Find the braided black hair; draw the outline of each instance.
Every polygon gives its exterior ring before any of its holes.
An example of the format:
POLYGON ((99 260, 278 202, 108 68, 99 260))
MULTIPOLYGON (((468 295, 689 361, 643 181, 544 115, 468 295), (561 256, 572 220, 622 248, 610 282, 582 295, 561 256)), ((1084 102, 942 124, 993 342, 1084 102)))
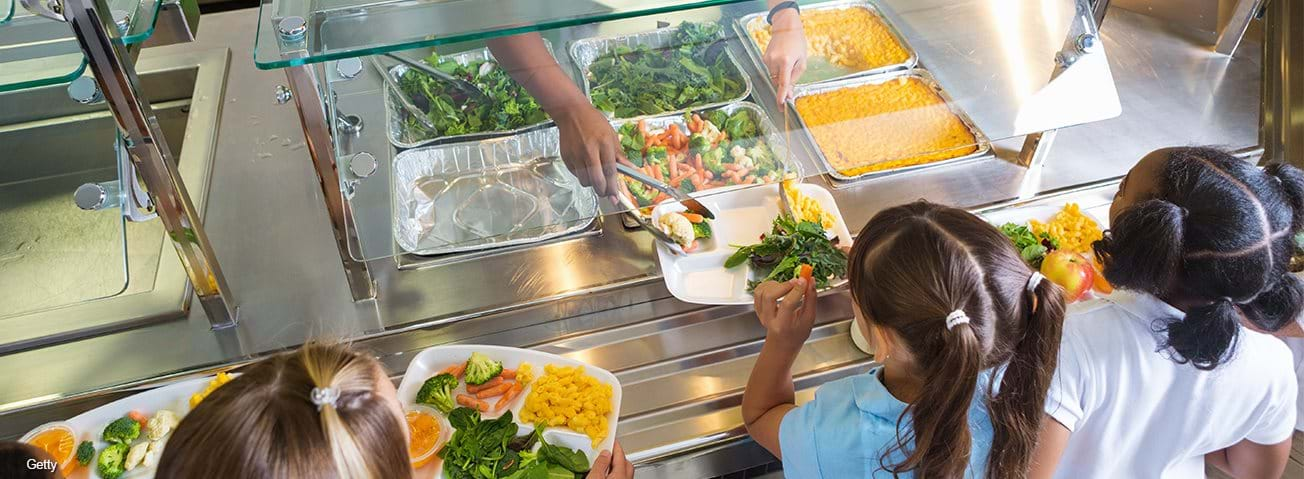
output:
POLYGON ((1289 165, 1275 165, 1262 170, 1216 148, 1196 147, 1172 149, 1159 174, 1158 197, 1134 204, 1119 214, 1103 239, 1094 245, 1107 279, 1116 286, 1163 297, 1179 291, 1201 305, 1187 309, 1185 318, 1162 318, 1155 329, 1167 334, 1162 348, 1172 352, 1174 360, 1205 370, 1214 369, 1234 352, 1242 315, 1258 328, 1275 332, 1294 320, 1304 306, 1304 284, 1288 272, 1294 233, 1304 226, 1304 172, 1289 165))

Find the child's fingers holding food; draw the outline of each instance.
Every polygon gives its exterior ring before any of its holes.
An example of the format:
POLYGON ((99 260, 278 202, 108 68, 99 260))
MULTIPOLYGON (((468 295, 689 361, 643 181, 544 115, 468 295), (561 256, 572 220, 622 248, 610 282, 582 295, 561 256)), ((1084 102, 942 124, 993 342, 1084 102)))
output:
POLYGON ((767 281, 759 285, 753 290, 754 306, 758 318, 767 331, 773 328, 774 319, 778 314, 778 304, 780 299, 794 289, 794 285, 790 282, 781 282, 767 281))

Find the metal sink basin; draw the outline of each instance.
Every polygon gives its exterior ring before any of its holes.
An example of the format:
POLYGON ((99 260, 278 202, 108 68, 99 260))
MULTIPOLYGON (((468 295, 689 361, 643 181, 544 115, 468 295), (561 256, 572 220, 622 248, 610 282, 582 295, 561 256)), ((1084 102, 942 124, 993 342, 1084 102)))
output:
MULTIPOLYGON (((74 204, 72 192, 83 183, 116 180, 115 123, 105 104, 81 105, 68 98, 65 84, 0 94, 0 354, 183 317, 187 313, 191 294, 184 270, 159 220, 121 223, 117 210, 82 211, 74 204), (30 246, 45 242, 39 249, 30 246)), ((230 54, 225 48, 194 52, 154 55, 146 49, 137 65, 143 93, 149 98, 197 210, 204 213, 230 54)))

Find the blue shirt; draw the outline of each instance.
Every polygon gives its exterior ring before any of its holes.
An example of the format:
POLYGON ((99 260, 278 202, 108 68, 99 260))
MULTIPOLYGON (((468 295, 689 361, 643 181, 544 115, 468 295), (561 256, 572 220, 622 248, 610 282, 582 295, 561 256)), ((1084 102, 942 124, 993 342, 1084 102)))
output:
MULTIPOLYGON (((812 401, 788 412, 781 421, 779 436, 783 467, 786 476, 797 478, 892 478, 892 474, 884 469, 879 461, 883 453, 897 443, 897 420, 908 406, 891 395, 880 379, 881 365, 866 373, 823 384, 812 401)), ((989 372, 984 372, 970 408, 969 416, 972 438, 969 468, 965 477, 984 478, 993 432, 984 399, 989 372)), ((899 463, 905 456, 897 450, 884 461, 888 466, 899 463)), ((908 416, 901 424, 908 428, 908 416)), ((910 472, 901 477, 914 477, 910 472)))

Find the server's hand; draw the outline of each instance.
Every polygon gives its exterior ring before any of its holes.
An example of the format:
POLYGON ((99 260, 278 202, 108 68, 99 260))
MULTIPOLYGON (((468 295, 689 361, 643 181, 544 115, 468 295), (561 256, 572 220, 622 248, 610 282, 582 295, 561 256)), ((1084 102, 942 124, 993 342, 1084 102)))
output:
POLYGON ((586 102, 576 102, 552 115, 559 130, 560 150, 563 160, 585 186, 591 186, 599 196, 611 196, 617 193, 616 163, 622 152, 618 135, 603 114, 586 102))
POLYGON ((775 89, 776 96, 780 103, 793 99, 793 86, 805 70, 808 56, 806 39, 798 10, 789 8, 775 13, 771 27, 772 36, 763 57, 775 89))
POLYGON ((616 441, 613 452, 606 451, 602 451, 589 472, 586 479, 632 479, 634 475, 634 467, 627 459, 620 443, 616 441))

